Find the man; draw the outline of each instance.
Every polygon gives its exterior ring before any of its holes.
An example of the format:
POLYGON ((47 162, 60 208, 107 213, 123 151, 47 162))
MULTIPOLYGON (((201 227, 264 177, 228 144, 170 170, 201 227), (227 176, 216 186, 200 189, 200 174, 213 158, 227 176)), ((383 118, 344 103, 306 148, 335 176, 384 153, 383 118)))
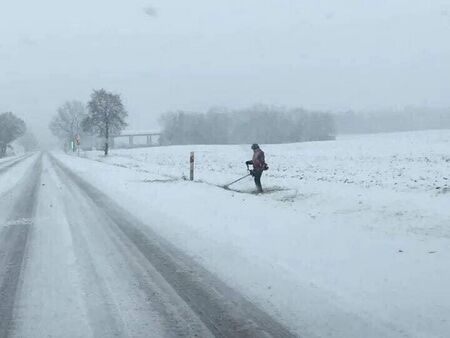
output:
POLYGON ((258 193, 262 193, 263 191, 261 183, 261 178, 263 171, 268 169, 267 165, 265 162, 265 154, 260 148, 258 144, 253 144, 251 147, 254 153, 253 152, 253 157, 251 161, 247 161, 246 163, 247 167, 252 164, 254 170, 250 170, 250 172, 254 178, 255 183, 257 190, 258 193))

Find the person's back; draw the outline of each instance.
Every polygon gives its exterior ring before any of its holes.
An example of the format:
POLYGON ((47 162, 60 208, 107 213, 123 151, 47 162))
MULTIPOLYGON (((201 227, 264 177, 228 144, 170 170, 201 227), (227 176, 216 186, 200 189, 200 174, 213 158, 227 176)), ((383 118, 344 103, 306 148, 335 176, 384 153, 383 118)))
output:
POLYGON ((256 171, 263 171, 265 166, 265 155, 263 151, 259 148, 258 148, 254 150, 254 152, 252 161, 253 163, 253 169, 256 171))
POLYGON ((245 163, 248 165, 253 165, 253 169, 251 172, 254 178, 255 184, 259 193, 263 192, 261 181, 261 177, 264 170, 266 170, 267 166, 265 162, 265 154, 260 148, 258 144, 253 144, 251 148, 254 151, 252 160, 245 163))

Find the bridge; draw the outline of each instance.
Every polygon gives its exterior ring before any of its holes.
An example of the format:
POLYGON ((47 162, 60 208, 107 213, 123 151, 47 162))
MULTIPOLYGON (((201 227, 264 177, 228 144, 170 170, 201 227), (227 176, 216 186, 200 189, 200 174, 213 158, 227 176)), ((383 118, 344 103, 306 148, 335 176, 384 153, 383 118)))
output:
POLYGON ((110 140, 111 148, 133 148, 144 147, 159 146, 160 144, 161 133, 156 131, 124 131, 119 134, 111 136, 110 140))
MULTIPOLYGON (((119 134, 110 136, 109 143, 111 149, 116 148, 135 148, 146 147, 161 146, 161 132, 157 131, 123 131, 119 134)), ((102 149, 104 148, 105 138, 100 137, 93 135, 83 135, 81 142, 81 149, 85 150, 102 149)))

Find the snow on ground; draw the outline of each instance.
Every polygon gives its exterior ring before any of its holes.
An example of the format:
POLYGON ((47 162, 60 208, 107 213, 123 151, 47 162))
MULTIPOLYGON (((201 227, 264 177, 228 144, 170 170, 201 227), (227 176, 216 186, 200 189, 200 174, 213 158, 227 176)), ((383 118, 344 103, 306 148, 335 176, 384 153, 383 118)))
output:
MULTIPOLYGON (((16 185, 19 181, 19 180, 23 178, 33 161, 36 160, 37 155, 33 155, 19 163, 15 166, 14 170, 10 169, 0 174, 0 195, 6 193, 16 185)), ((20 156, 16 156, 14 157, 10 157, 0 160, 0 171, 7 166, 13 162, 20 158, 20 156)))
MULTIPOLYGON (((0 206, 0 228, 6 224, 6 217, 9 215, 11 206, 9 203, 12 203, 14 199, 13 197, 14 193, 13 189, 19 181, 23 179, 32 164, 36 159, 37 155, 33 155, 28 158, 22 161, 13 167, 9 169, 4 172, 0 173, 0 196, 5 197, 3 202, 0 206)), ((9 164, 21 157, 19 156, 15 157, 9 157, 5 159, 0 160, 0 172, 9 164)))
POLYGON ((94 161, 61 155, 57 156, 83 177, 100 188, 224 280, 299 332, 317 336, 352 337, 408 336, 417 337, 446 337, 450 329, 450 271, 447 266, 450 256, 450 196, 447 184, 450 156, 448 149, 450 130, 351 136, 336 141, 264 146, 270 168, 262 182, 269 192, 259 196, 245 193, 254 190, 250 178, 233 186, 238 192, 225 190, 218 187, 246 174, 244 162, 252 156, 249 146, 182 146, 113 151, 111 156, 105 159, 99 151, 83 154, 94 161), (188 175, 190 150, 196 152, 196 182, 183 181, 188 175))
POLYGON ((0 167, 5 163, 9 162, 15 159, 19 158, 19 156, 7 156, 3 158, 0 158, 0 167))

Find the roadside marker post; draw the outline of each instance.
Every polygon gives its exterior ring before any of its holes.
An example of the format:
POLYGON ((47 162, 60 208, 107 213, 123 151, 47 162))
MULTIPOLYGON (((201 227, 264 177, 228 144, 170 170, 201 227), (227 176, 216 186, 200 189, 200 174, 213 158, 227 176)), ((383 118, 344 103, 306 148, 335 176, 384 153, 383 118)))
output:
POLYGON ((80 151, 81 139, 79 134, 77 134, 75 138, 76 144, 77 145, 77 149, 78 157, 80 157, 80 151))
POLYGON ((194 180, 194 176, 195 160, 195 156, 194 152, 191 152, 190 155, 190 180, 192 181, 194 180))

